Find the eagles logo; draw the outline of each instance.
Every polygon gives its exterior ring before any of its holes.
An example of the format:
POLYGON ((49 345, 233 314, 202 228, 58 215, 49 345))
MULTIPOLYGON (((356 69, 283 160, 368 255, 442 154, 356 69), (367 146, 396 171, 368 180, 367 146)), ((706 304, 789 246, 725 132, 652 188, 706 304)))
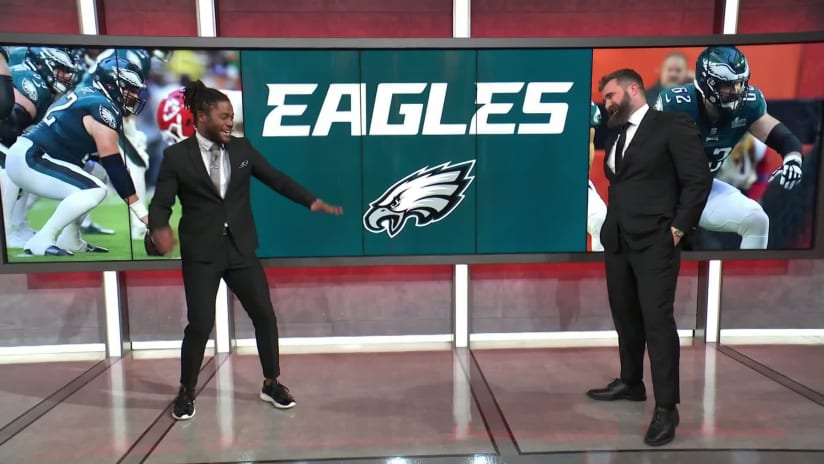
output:
POLYGON ((117 130, 117 122, 114 114, 110 110, 103 106, 99 106, 99 113, 101 118, 103 122, 113 129, 117 130))
POLYGON ((464 199, 464 193, 474 178, 469 175, 475 163, 475 159, 453 165, 449 162, 433 167, 426 167, 417 171, 402 179, 387 189, 379 199, 370 203, 370 207, 363 217, 363 222, 366 229, 377 234, 385 231, 391 238, 400 233, 407 221, 414 218, 416 225, 422 227, 441 220, 450 214, 464 199))
POLYGON ((29 79, 22 79, 22 86, 23 92, 30 101, 35 102, 38 100, 38 95, 36 87, 34 83, 29 79))

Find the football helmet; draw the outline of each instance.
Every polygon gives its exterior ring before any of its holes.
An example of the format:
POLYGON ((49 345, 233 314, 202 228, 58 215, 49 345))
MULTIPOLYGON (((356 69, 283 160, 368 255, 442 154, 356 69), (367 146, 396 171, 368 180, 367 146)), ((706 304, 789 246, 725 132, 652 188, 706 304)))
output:
POLYGON ((157 110, 157 121, 159 129, 168 140, 174 143, 179 142, 195 134, 194 118, 192 112, 184 106, 184 96, 183 89, 177 89, 167 95, 160 103, 157 110))
POLYGON ((75 62, 73 58, 66 49, 59 48, 39 47, 29 47, 24 58, 24 63, 31 69, 39 74, 46 82, 52 92, 61 94, 66 92, 76 85, 78 76, 75 62))
POLYGON ((104 92, 108 98, 125 112, 134 115, 140 114, 147 100, 147 89, 143 75, 139 67, 125 59, 112 56, 99 62, 94 72, 94 86, 104 92))
POLYGON ((695 82, 696 88, 706 100, 720 109, 735 112, 741 107, 747 90, 750 76, 750 70, 747 59, 742 52, 733 46, 714 46, 706 48, 699 56, 696 63, 695 82))

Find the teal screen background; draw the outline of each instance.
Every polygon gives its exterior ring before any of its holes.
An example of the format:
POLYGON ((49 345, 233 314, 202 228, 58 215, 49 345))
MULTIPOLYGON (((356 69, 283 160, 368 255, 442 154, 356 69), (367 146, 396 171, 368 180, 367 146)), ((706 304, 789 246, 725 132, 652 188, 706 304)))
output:
MULTIPOLYGON (((367 102, 374 102, 378 83, 391 82, 448 83, 441 123, 468 123, 474 111, 475 53, 470 51, 435 50, 431 51, 367 51, 362 54, 363 77, 367 85, 367 102)), ((368 203, 376 200, 397 181, 420 169, 439 165, 445 162, 457 163, 474 160, 474 137, 467 135, 452 135, 380 136, 373 135, 363 138, 363 158, 364 208, 368 208, 368 203)), ((475 189, 473 181, 465 192, 465 197, 456 209, 442 220, 424 227, 414 227, 414 219, 409 219, 400 233, 393 238, 385 233, 377 234, 364 230, 364 250, 366 255, 453 254, 471 254, 475 252, 475 189)), ((429 87, 422 94, 398 96, 394 99, 389 116, 397 114, 401 103, 427 103, 429 87)), ((424 124, 422 115, 419 132, 424 124)))
POLYGON ((314 212, 293 203, 255 180, 252 187, 252 204, 260 240, 259 257, 389 256, 512 253, 586 252, 586 189, 588 174, 588 141, 592 55, 591 49, 549 50, 437 50, 258 50, 241 52, 245 135, 267 160, 329 203, 344 206, 344 216, 336 217, 314 212), (363 218, 370 208, 393 184, 421 169, 470 161, 475 163, 468 175, 472 178, 460 203, 444 218, 419 227, 414 218, 408 218, 396 236, 366 230, 363 218), (529 82, 571 82, 568 93, 541 93, 539 103, 566 103, 568 112, 562 134, 517 134, 519 125, 548 123, 549 114, 531 114, 523 107, 529 82), (264 136, 264 125, 274 106, 268 103, 272 84, 318 84, 311 95, 286 95, 285 105, 305 105, 302 114, 282 117, 283 126, 308 126, 308 136, 264 136), (489 114, 489 124, 514 124, 514 134, 475 134, 469 127, 479 105, 476 82, 523 82, 518 92, 493 94, 492 103, 511 103, 508 114, 489 114), (349 122, 333 122, 328 135, 312 135, 330 85, 349 84, 358 91, 353 99, 345 95, 332 110, 360 115, 362 128, 353 127, 349 122), (396 130, 407 127, 407 135, 383 135, 371 133, 378 105, 389 105, 388 123, 396 130), (390 100, 377 101, 378 85, 389 84, 417 84, 413 93, 393 94, 390 100), (432 124, 450 125, 459 134, 431 135, 421 133, 426 119, 432 124), (442 96, 444 111, 427 114, 427 108, 442 96), (446 85, 446 93, 433 96, 434 84, 446 85))
MULTIPOLYGON (((569 104, 566 124, 561 134, 478 135, 477 253, 573 252, 586 250, 586 239, 589 117, 590 113, 590 82, 592 55, 591 50, 484 50, 478 52, 478 80, 482 82, 507 82, 511 81, 540 82, 573 82, 569 92, 564 94, 544 94, 541 102, 559 102, 569 104)), ((509 115, 490 117, 490 122, 522 124, 548 122, 545 115, 524 114, 522 110, 526 89, 517 94, 495 96, 494 101, 514 103, 509 115)))

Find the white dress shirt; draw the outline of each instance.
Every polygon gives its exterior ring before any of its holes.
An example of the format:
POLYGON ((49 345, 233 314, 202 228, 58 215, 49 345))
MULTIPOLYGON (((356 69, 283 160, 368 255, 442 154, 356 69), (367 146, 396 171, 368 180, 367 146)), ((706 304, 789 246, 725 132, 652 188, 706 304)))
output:
MULTIPOLYGON (((220 197, 225 198, 227 188, 230 176, 230 171, 231 169, 228 156, 225 148, 221 146, 219 163, 221 167, 220 172, 220 197)), ((210 157, 211 159, 210 149, 216 143, 201 135, 197 130, 196 132, 196 136, 207 175, 210 175, 210 157)))
MULTIPOLYGON (((644 105, 631 114, 628 120, 629 126, 626 133, 626 140, 624 146, 624 154, 629 146, 638 127, 649 109, 649 104, 644 104, 644 105)), ((611 148, 607 160, 607 166, 615 173, 615 151, 617 143, 617 138, 614 145, 611 148)))

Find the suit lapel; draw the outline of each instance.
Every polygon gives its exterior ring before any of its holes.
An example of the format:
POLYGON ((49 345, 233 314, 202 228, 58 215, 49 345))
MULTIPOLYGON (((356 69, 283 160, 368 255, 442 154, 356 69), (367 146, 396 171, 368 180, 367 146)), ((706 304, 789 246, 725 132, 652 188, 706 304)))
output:
POLYGON ((188 150, 187 151, 190 157, 192 164, 197 176, 204 182, 206 183, 206 187, 214 194, 219 197, 218 193, 214 187, 205 166, 196 136, 191 136, 186 141, 188 150))
POLYGON ((617 139, 617 133, 613 132, 607 139, 605 146, 605 151, 603 165, 604 171, 606 176, 609 180, 613 179, 615 174, 610 168, 607 161, 608 161, 609 155, 617 139))
POLYGON ((228 157, 230 169, 229 172, 229 180, 227 188, 227 198, 231 192, 232 192, 236 182, 240 177, 237 171, 240 167, 242 155, 239 151, 239 146, 233 143, 235 139, 233 136, 229 143, 226 144, 225 149, 228 157))
POLYGON ((631 155, 633 150, 638 144, 637 142, 647 136, 647 132, 653 129, 654 124, 653 121, 655 117, 655 109, 650 108, 641 121, 631 141, 625 148, 621 164, 621 172, 626 169, 627 162, 632 162, 634 157, 631 155))

